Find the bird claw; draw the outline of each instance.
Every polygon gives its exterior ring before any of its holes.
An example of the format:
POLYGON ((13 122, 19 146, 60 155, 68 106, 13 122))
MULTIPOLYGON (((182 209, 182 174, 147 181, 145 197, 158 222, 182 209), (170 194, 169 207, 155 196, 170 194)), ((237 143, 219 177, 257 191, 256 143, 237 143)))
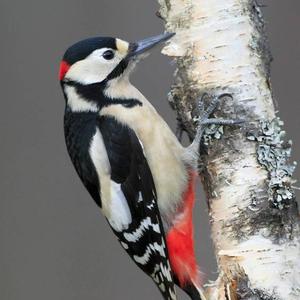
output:
POLYGON ((201 122, 202 125, 212 125, 210 124, 219 125, 226 125, 231 126, 243 124, 245 121, 241 119, 231 119, 213 118, 209 118, 201 122))
POLYGON ((227 125, 232 126, 241 124, 245 122, 244 120, 238 119, 231 119, 213 118, 209 118, 210 116, 215 110, 219 105, 222 99, 226 97, 230 97, 232 100, 232 96, 229 94, 225 93, 217 97, 213 97, 213 98, 206 109, 204 109, 204 100, 208 95, 209 94, 205 93, 198 102, 199 117, 193 119, 198 122, 197 131, 199 130, 203 130, 203 127, 214 124, 215 125, 227 125))
POLYGON ((223 94, 219 96, 212 98, 212 99, 208 107, 204 110, 204 98, 208 96, 208 94, 204 93, 198 103, 199 116, 197 119, 193 119, 198 122, 196 134, 193 142, 189 147, 190 150, 195 153, 198 153, 199 148, 201 141, 203 135, 206 127, 213 124, 216 125, 227 125, 231 126, 238 125, 244 123, 244 120, 237 119, 235 120, 230 119, 214 118, 209 118, 214 111, 220 103, 223 98, 228 97, 232 98, 231 94, 223 94))

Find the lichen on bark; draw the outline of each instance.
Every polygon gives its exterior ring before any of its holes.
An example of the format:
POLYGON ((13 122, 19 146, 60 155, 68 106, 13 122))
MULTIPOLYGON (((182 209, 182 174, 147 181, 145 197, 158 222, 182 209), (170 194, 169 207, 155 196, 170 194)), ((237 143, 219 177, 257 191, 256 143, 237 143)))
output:
POLYGON ((269 200, 273 207, 281 210, 289 208, 295 199, 295 195, 291 186, 292 184, 292 176, 296 166, 296 163, 290 164, 289 160, 291 156, 291 150, 292 142, 284 140, 286 132, 282 130, 283 123, 278 117, 271 121, 261 121, 258 128, 253 131, 250 130, 247 136, 248 140, 257 141, 257 157, 258 161, 268 172, 269 196, 269 200))

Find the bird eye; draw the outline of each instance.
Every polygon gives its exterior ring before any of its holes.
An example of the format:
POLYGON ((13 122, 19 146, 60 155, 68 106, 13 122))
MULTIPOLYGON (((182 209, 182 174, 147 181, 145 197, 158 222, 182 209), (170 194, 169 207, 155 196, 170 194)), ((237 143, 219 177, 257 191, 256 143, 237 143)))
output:
POLYGON ((115 54, 114 53, 112 50, 108 50, 103 53, 103 57, 104 59, 109 60, 113 59, 115 54))

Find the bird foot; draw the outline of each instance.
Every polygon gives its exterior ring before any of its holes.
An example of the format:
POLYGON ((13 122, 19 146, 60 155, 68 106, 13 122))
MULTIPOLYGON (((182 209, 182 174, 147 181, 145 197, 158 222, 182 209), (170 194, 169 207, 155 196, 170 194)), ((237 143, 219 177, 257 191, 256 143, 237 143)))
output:
POLYGON ((215 110, 219 105, 222 100, 227 97, 232 98, 231 94, 221 94, 223 95, 213 97, 211 101, 206 109, 204 107, 204 99, 209 95, 205 93, 202 96, 200 100, 198 100, 198 107, 199 115, 193 119, 197 122, 197 126, 195 138, 193 142, 190 146, 191 149, 198 153, 199 148, 201 140, 203 136, 204 132, 208 125, 227 125, 231 126, 240 125, 246 121, 239 119, 232 119, 214 118, 210 118, 210 116, 215 110))
POLYGON ((198 122, 197 128, 197 132, 198 131, 204 128, 204 130, 207 125, 215 124, 213 125, 238 125, 244 123, 244 120, 238 119, 230 119, 214 118, 210 118, 210 116, 215 110, 219 105, 223 98, 228 98, 228 97, 232 99, 232 95, 226 93, 216 97, 213 97, 209 105, 205 110, 204 105, 204 100, 208 95, 205 93, 198 102, 199 117, 194 118, 194 121, 198 122))

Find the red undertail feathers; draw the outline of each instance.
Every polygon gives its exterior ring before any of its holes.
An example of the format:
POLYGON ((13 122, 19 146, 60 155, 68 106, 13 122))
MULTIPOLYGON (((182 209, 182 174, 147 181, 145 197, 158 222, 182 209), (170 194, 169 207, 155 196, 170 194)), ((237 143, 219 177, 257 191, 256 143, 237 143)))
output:
POLYGON ((193 283, 199 282, 199 274, 195 254, 193 234, 193 221, 192 217, 195 198, 195 192, 194 187, 196 174, 191 173, 187 190, 184 194, 184 205, 180 214, 167 234, 167 243, 170 259, 171 266, 179 281, 181 287, 185 286, 185 283, 193 281, 193 283))

